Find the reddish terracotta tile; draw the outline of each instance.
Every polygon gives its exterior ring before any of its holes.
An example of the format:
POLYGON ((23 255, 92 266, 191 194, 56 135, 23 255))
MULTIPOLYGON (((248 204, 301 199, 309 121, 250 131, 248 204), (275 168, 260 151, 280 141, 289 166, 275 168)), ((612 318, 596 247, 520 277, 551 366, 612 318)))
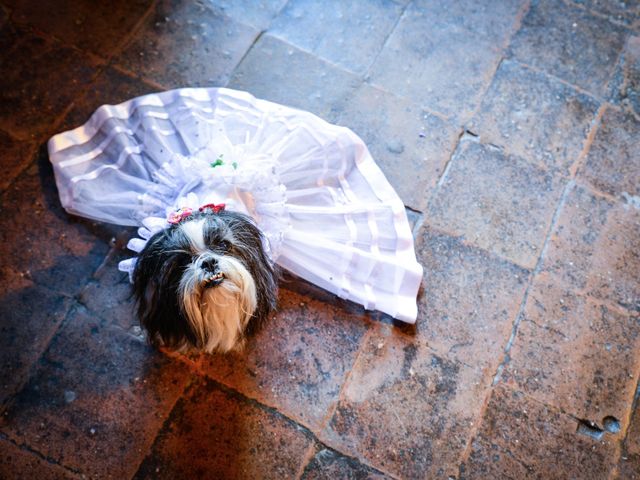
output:
POLYGON ((618 478, 633 480, 640 479, 640 411, 636 399, 635 411, 629 428, 627 432, 627 436, 623 445, 623 449, 622 454, 618 463, 618 478))
POLYGON ((316 431, 332 405, 337 401, 340 388, 355 359, 362 338, 368 327, 367 316, 350 313, 338 305, 334 307, 335 298, 327 293, 327 302, 319 301, 310 296, 282 289, 280 293, 278 310, 274 316, 255 337, 250 340, 242 353, 207 356, 203 358, 203 370, 207 375, 248 396, 277 409, 284 414, 316 431))
POLYGON ((3 174, 0 180, 0 192, 4 191, 28 165, 33 160, 34 156, 35 145, 31 142, 19 141, 10 136, 5 133, 0 131, 0 150, 2 153, 2 164, 3 174))
POLYGON ((363 83, 353 95, 349 97, 341 108, 338 123, 350 128, 363 139, 372 155, 393 187, 407 206, 419 211, 425 211, 427 198, 434 188, 453 152, 461 132, 459 128, 423 110, 411 102, 363 83))
POLYGON ((291 0, 273 22, 269 30, 270 34, 334 64, 358 74, 364 74, 382 47, 386 39, 393 29, 402 12, 402 7, 392 2, 385 1, 345 2, 334 0, 319 2, 307 0, 291 0))
POLYGON ((25 23, 76 46, 103 56, 109 56, 135 26, 153 2, 152 0, 118 0, 107 2, 96 2, 89 0, 84 0, 69 2, 62 0, 58 0, 43 2, 36 0, 9 0, 5 2, 13 8, 13 21, 20 23, 25 23))
POLYGON ((0 200, 0 241, 4 270, 9 270, 51 290, 57 291, 72 296, 100 264, 108 250, 109 230, 86 221, 76 219, 65 214, 60 205, 51 168, 46 157, 46 152, 41 149, 39 161, 23 173, 3 195, 0 200))
MULTIPOLYGON (((31 138, 42 140, 55 133, 52 129, 56 121, 77 95, 87 87, 96 74, 99 61, 75 49, 65 46, 54 40, 45 40, 32 34, 16 30, 9 33, 5 27, 2 34, 8 33, 10 45, 0 56, 0 65, 11 65, 11 68, 3 68, 3 74, 0 78, 0 127, 22 141, 31 138)), ((0 45, 5 43, 2 38, 0 45)))
POLYGON ((576 420, 550 407, 532 400, 521 393, 502 388, 496 388, 490 400, 477 436, 472 442, 470 455, 460 468, 460 480, 498 478, 562 478, 599 479, 606 478, 616 457, 616 444, 606 437, 599 440, 577 433, 578 424, 576 420))
POLYGON ((590 96, 578 92, 561 82, 512 61, 503 61, 493 80, 474 119, 469 123, 468 128, 478 135, 483 143, 501 146, 508 154, 514 154, 526 159, 539 166, 566 174, 579 157, 595 116, 599 107, 599 102, 590 96))
POLYGON ((121 54, 116 57, 115 62, 135 74, 168 88, 206 86, 225 86, 232 71, 248 50, 259 33, 255 28, 236 22, 201 3, 182 0, 160 0, 146 19, 140 30, 121 54))
POLYGON ((528 163, 525 159, 505 153, 493 147, 473 141, 465 141, 460 144, 441 185, 431 200, 426 218, 428 223, 442 230, 464 238, 468 242, 485 249, 528 269, 534 268, 540 255, 548 229, 565 184, 564 180, 528 163))
POLYGON ((505 368, 502 379, 511 386, 528 394, 542 402, 560 407, 563 411, 593 422, 602 429, 604 417, 612 416, 623 422, 629 415, 640 367, 640 315, 617 311, 583 296, 573 294, 548 275, 542 274, 536 278, 531 288, 515 340, 510 352, 510 361, 505 368))
POLYGON ((383 471, 405 478, 445 478, 456 473, 458 463, 479 414, 490 379, 475 369, 433 354, 423 343, 393 331, 390 327, 382 326, 370 335, 343 391, 342 397, 330 422, 321 436, 326 443, 349 455, 365 459, 367 463, 383 471))
POLYGON ((21 449, 15 445, 5 440, 0 439, 0 477, 6 480, 19 479, 28 479, 67 480, 79 480, 81 476, 50 462, 27 450, 21 449))
POLYGON ((233 73, 228 86, 232 88, 249 91, 258 98, 267 100, 312 112, 328 121, 335 121, 346 99, 350 97, 361 83, 361 79, 287 43, 266 34, 259 38, 233 73))
POLYGON ((25 444, 53 460, 89 476, 101 478, 130 478, 148 450, 164 419, 182 392, 189 377, 188 371, 178 363, 172 361, 153 351, 137 338, 124 333, 118 328, 102 325, 80 309, 73 313, 53 340, 26 387, 14 400, 0 420, 0 430, 16 443, 25 444))
POLYGON ((574 291, 580 291, 618 304, 632 310, 640 310, 640 287, 637 274, 640 269, 640 209, 631 205, 615 202, 599 196, 580 186, 575 186, 568 195, 558 219, 557 225, 550 239, 548 251, 541 267, 561 279, 562 283, 574 291))
MULTIPOLYGON (((490 82, 501 57, 501 46, 509 31, 507 27, 495 35, 486 35, 458 26, 450 15, 451 21, 439 26, 434 22, 434 15, 412 3, 406 10, 369 71, 370 83, 402 97, 406 97, 419 106, 464 120, 468 118, 477 107, 482 93, 490 82)), ((440 9, 445 10, 447 2, 442 2, 440 9)), ((497 5, 507 5, 507 2, 493 2, 497 5)), ((463 11, 454 6, 452 10, 463 11)), ((505 13, 503 18, 507 18, 509 14, 505 13)))
POLYGON ((592 144, 586 158, 584 166, 579 173, 579 177, 585 178, 593 185, 602 191, 611 195, 618 196, 628 201, 634 201, 633 197, 640 205, 640 141, 640 118, 636 118, 633 114, 622 112, 609 107, 604 113, 592 144))
POLYGON ((418 259, 424 268, 423 288, 418 298, 419 312, 417 327, 419 337, 425 339, 429 346, 441 354, 451 356, 468 365, 476 365, 488 372, 495 371, 497 363, 508 340, 524 294, 529 273, 513 264, 493 257, 484 251, 467 245, 457 239, 424 228, 419 235, 417 246, 418 259))
POLYGON ((640 116, 640 36, 630 36, 623 50, 612 78, 609 86, 611 101, 640 116))
POLYGON ((193 386, 190 392, 178 402, 165 426, 158 436, 150 454, 144 461, 136 475, 135 479, 218 478, 240 479, 267 478, 294 478, 302 460, 312 441, 307 432, 279 414, 238 396, 219 389, 215 384, 204 382, 193 386))
POLYGON ((318 480, 325 479, 329 480, 338 479, 365 479, 372 480, 393 478, 362 464, 355 459, 341 455, 339 452, 326 448, 318 448, 315 454, 305 469, 301 477, 302 480, 318 480))
POLYGON ((59 131, 63 131, 77 127, 85 123, 99 106, 107 104, 118 104, 138 96, 155 92, 158 89, 149 85, 138 79, 129 76, 109 66, 100 74, 87 92, 75 100, 73 106, 59 127, 59 131))

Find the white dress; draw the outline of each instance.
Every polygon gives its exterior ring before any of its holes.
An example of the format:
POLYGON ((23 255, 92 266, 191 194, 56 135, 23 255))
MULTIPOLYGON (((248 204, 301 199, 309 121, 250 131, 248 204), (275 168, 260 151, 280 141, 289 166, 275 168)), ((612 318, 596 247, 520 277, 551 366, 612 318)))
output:
MULTIPOLYGON (((68 212, 104 222, 139 227, 140 239, 132 239, 129 247, 138 252, 152 233, 167 226, 166 214, 184 206, 196 207, 210 203, 225 203, 228 209, 250 214, 265 235, 272 260, 289 271, 337 295, 411 324, 417 316, 416 297, 422 276, 422 267, 416 262, 413 241, 403 204, 369 153, 361 139, 348 129, 332 125, 309 113, 256 99, 247 93, 223 88, 175 90, 142 96, 115 106, 105 105, 99 108, 84 126, 51 137, 48 147, 62 204, 68 212)), ((135 259, 121 263, 121 269, 131 272, 135 263, 135 259)))

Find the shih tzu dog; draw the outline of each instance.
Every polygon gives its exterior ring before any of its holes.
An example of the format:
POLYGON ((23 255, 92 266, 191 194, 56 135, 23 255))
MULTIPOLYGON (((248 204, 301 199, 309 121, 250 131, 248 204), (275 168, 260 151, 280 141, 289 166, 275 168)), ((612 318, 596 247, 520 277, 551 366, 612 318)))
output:
POLYGON ((139 255, 133 276, 133 290, 141 323, 153 344, 180 351, 196 350, 210 352, 225 352, 241 348, 247 335, 253 332, 275 307, 277 291, 276 272, 263 247, 263 237, 261 232, 248 216, 225 210, 224 205, 209 204, 197 210, 182 209, 169 216, 169 227, 153 235, 139 255))

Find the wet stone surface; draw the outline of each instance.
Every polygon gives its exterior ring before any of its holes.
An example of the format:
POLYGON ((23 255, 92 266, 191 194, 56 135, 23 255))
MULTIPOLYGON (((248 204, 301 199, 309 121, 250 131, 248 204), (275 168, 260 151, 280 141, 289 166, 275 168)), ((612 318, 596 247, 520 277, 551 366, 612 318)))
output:
POLYGON ((578 92, 566 85, 539 72, 532 70, 512 61, 504 61, 496 73, 493 83, 486 94, 477 114, 468 126, 469 130, 478 135, 483 143, 498 145, 508 153, 515 154, 551 171, 566 175, 571 166, 577 161, 599 107, 599 102, 590 96, 578 92))
POLYGON ((515 155, 507 155, 502 151, 492 146, 471 141, 459 143, 450 168, 429 205, 427 217, 430 225, 457 236, 462 236, 467 242, 492 252, 501 257, 529 269, 535 266, 540 255, 549 226, 564 185, 563 180, 515 155))
POLYGON ((78 480, 82 478, 79 474, 74 473, 37 456, 28 450, 24 450, 6 440, 0 439, 0 478, 17 478, 16 474, 21 472, 27 474, 32 478, 52 480, 78 480))
POLYGON ((136 479, 217 478, 251 479, 256 478, 294 478, 300 462, 310 445, 311 440, 306 432, 281 415, 218 388, 213 383, 200 381, 192 386, 189 392, 178 402, 152 448, 150 455, 144 460, 135 476, 136 479))

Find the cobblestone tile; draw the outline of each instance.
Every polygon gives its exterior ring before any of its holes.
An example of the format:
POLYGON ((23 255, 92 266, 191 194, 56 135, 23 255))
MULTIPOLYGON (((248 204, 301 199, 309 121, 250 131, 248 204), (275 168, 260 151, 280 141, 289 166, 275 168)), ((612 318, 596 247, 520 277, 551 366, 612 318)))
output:
POLYGON ((219 11, 233 20, 247 24, 252 26, 259 30, 266 30, 272 20, 285 5, 288 0, 262 0, 258 1, 252 0, 206 0, 206 4, 211 6, 215 10, 219 11))
POLYGON ((610 97, 611 101, 633 112, 640 117, 640 36, 630 36, 627 42, 617 65, 610 83, 610 97))
POLYGON ((273 407, 297 421, 317 430, 330 407, 337 401, 340 388, 355 359, 360 343, 368 324, 364 316, 351 314, 337 306, 318 301, 309 296, 281 289, 278 310, 274 317, 268 320, 262 331, 249 341, 244 352, 225 355, 206 355, 203 360, 203 370, 207 375, 248 396, 273 407))
POLYGON ((388 0, 369 0, 347 3, 337 0, 318 2, 311 0, 292 0, 274 21, 269 31, 270 34, 330 62, 358 74, 364 74, 379 51, 401 14, 402 7, 388 0))
POLYGON ((363 84, 346 102, 339 116, 338 123, 350 128, 362 138, 385 175, 405 204, 418 211, 425 211, 427 196, 434 188, 455 148, 460 132, 458 128, 436 116, 425 111, 409 101, 365 84, 363 84))
POLYGON ((427 222, 440 229, 465 238, 468 242, 490 251, 517 264, 530 269, 536 265, 550 224, 564 186, 564 181, 514 155, 505 155, 502 151, 490 146, 472 141, 462 142, 452 161, 443 183, 433 197, 428 208, 427 222))
POLYGON ((56 330, 69 309, 69 301, 63 296, 37 286, 20 274, 0 266, 0 320, 0 407, 8 401, 27 379, 29 370, 45 349, 49 340, 56 330))
POLYGON ((54 36, 70 44, 105 57, 110 55, 135 26, 153 2, 152 0, 119 0, 107 2, 96 2, 89 0, 83 0, 71 2, 60 0, 43 2, 36 0, 6 0, 13 10, 13 21, 20 23, 26 23, 34 27, 38 30, 54 36))
POLYGON ((495 371, 496 363, 508 339, 525 290, 528 272, 510 263, 491 256, 484 251, 464 244, 460 240, 423 228, 417 239, 417 256, 425 271, 423 289, 419 295, 418 336, 425 339, 430 347, 442 354, 451 356, 468 365, 475 365, 487 371, 495 371))
POLYGON ((98 62, 91 57, 75 49, 65 46, 54 40, 45 40, 32 34, 13 29, 7 25, 0 34, 5 38, 0 39, 0 45, 9 42, 9 47, 0 53, 0 67, 4 73, 0 77, 0 128, 10 133, 19 140, 34 138, 41 141, 56 132, 51 130, 56 120, 71 102, 90 82, 97 72, 98 62))
POLYGON ((200 3, 183 0, 160 0, 133 40, 116 59, 117 63, 135 74, 168 88, 207 86, 224 86, 227 82, 230 74, 258 35, 259 31, 252 27, 234 21, 200 3))
POLYGON ((522 27, 514 37, 509 48, 509 54, 524 63, 534 66, 598 95, 604 94, 606 86, 626 37, 626 31, 622 28, 614 25, 604 19, 591 15, 583 10, 567 4, 560 0, 534 0, 530 10, 523 20, 522 27))
POLYGON ((118 270, 118 262, 136 255, 132 252, 115 249, 109 253, 106 261, 80 292, 79 301, 93 313, 110 323, 117 325, 135 335, 142 335, 138 320, 135 313, 135 301, 132 295, 131 285, 127 274, 118 270))
POLYGON ((489 83, 500 58, 499 44, 476 33, 451 25, 447 28, 434 28, 432 15, 411 4, 405 12, 370 70, 370 82, 374 85, 409 99, 418 105, 446 115, 466 119, 476 108, 481 94, 489 83))
POLYGON ((60 207, 52 171, 47 159, 42 156, 47 154, 41 150, 41 158, 19 177, 0 199, 0 242, 3 254, 3 269, 18 274, 35 283, 70 296, 75 294, 83 283, 95 270, 100 264, 108 250, 104 231, 88 222, 67 216, 60 207))
POLYGON ((607 478, 616 454, 616 446, 607 436, 599 440, 577 433, 578 424, 576 420, 550 407, 532 400, 520 393, 496 387, 490 400, 477 436, 472 442, 470 456, 461 467, 459 480, 497 478, 563 478, 598 479, 607 478))
POLYGON ((536 278, 528 297, 516 338, 510 352, 510 361, 504 370, 503 379, 508 384, 528 394, 542 402, 560 407, 564 412, 593 422, 603 429, 603 418, 612 416, 621 421, 627 418, 636 388, 637 376, 640 372, 640 357, 636 354, 640 348, 640 315, 616 310, 569 291, 548 275, 543 274, 536 278))
POLYGON ((243 479, 266 478, 294 478, 311 441, 306 432, 279 414, 221 390, 211 383, 199 383, 194 386, 188 394, 179 401, 157 439, 149 456, 145 460, 134 478, 139 479, 214 478, 243 479))
POLYGON ((542 268, 556 276, 570 289, 611 301, 631 310, 640 310, 640 287, 637 274, 640 269, 640 209, 627 204, 623 204, 600 197, 577 185, 570 193, 560 214, 557 226, 551 238, 548 250, 542 268))
POLYGON ((640 3, 634 0, 572 0, 574 3, 582 5, 593 11, 606 16, 611 20, 640 30, 640 3))
POLYGON ((445 478, 449 475, 455 475, 456 468, 484 399, 486 385, 490 380, 474 369, 433 354, 421 343, 384 327, 370 336, 344 390, 336 411, 323 435, 329 444, 348 454, 362 458, 375 467, 403 478, 445 478))
POLYGON ((414 3, 420 11, 424 12, 430 20, 428 25, 429 29, 448 30, 459 30, 463 29, 490 41, 495 45, 500 45, 507 39, 525 2, 521 0, 505 0, 498 2, 479 2, 472 0, 416 0, 414 3))
POLYGON ((307 466, 306 466, 301 478, 303 480, 320 480, 324 479, 328 480, 341 479, 357 480, 362 479, 372 480, 393 478, 360 463, 355 459, 344 456, 333 450, 325 448, 319 448, 307 466))
POLYGON ((513 62, 504 61, 498 70, 477 114, 467 127, 479 136, 484 143, 497 145, 503 147, 507 153, 515 154, 546 168, 566 173, 578 158, 599 107, 599 102, 587 95, 580 93, 558 81, 513 62))
POLYGON ((34 478, 35 479, 58 480, 78 480, 82 477, 57 465, 50 463, 33 453, 23 450, 9 442, 5 440, 0 439, 0 477, 6 480, 34 478))
POLYGON ((336 121, 337 111, 342 108, 343 103, 352 95, 361 82, 358 77, 334 66, 269 35, 262 35, 234 72, 228 87, 249 91, 258 98, 313 112, 328 121, 336 121))
POLYGON ((2 153, 2 165, 3 173, 0 182, 0 192, 4 191, 29 164, 33 159, 35 146, 32 142, 28 142, 17 140, 3 132, 0 131, 0 150, 2 153))
POLYGON ((185 368, 152 351, 138 339, 124 333, 120 329, 104 326, 80 309, 67 320, 40 361, 34 376, 0 419, 0 430, 18 444, 26 444, 55 461, 93 477, 102 478, 130 478, 150 446, 165 417, 182 391, 189 375, 185 368))
POLYGON ((85 94, 74 100, 73 106, 66 116, 58 129, 60 132, 75 128, 85 123, 91 116, 98 107, 107 104, 115 105, 131 99, 138 96, 155 92, 157 88, 150 86, 139 79, 133 78, 111 67, 107 67, 97 78, 85 94))
POLYGON ((600 190, 614 196, 618 196, 626 200, 640 202, 640 140, 640 119, 631 114, 608 108, 604 113, 592 144, 587 155, 584 166, 579 173, 579 177, 584 177, 594 186, 600 190))

